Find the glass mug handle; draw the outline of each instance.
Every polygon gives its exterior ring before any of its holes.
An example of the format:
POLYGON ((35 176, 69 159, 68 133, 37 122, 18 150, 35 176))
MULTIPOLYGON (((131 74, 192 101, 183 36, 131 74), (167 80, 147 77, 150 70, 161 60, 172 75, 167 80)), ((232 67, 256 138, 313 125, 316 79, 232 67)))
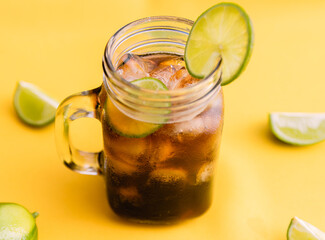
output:
POLYGON ((100 174, 100 169, 98 161, 101 152, 89 152, 83 151, 73 146, 70 139, 69 133, 70 123, 75 120, 82 118, 94 118, 100 120, 97 108, 99 104, 98 99, 98 95, 101 89, 101 87, 95 89, 81 92, 73 95, 65 99, 59 106, 56 113, 55 122, 55 133, 57 148, 60 156, 66 166, 72 170, 81 174, 94 175, 100 174))

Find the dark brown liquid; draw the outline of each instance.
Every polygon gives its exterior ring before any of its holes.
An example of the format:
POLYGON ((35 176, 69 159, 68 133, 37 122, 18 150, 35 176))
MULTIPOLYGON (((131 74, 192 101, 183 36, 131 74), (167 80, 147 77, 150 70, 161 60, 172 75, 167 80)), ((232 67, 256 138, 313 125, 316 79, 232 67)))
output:
MULTIPOLYGON (((126 218, 142 222, 159 223, 167 223, 197 216, 205 212, 211 204, 212 198, 212 186, 215 161, 219 147, 223 122, 223 96, 221 90, 210 103, 203 112, 190 121, 163 125, 159 130, 145 137, 139 138, 130 138, 119 135, 111 126, 104 113, 102 117, 104 144, 104 155, 102 163, 102 170, 106 180, 108 197, 111 207, 116 214, 126 218)), ((184 87, 195 83, 197 79, 192 78, 186 71, 182 59, 171 55, 151 55, 143 58, 144 62, 134 62, 131 66, 127 66, 130 56, 124 56, 125 62, 120 65, 118 72, 128 80, 149 76, 157 78, 164 82, 168 88, 175 88, 184 87), (132 65, 142 65, 136 67, 132 65)), ((100 96, 101 105, 104 106, 105 101, 110 101, 103 90, 100 96)))

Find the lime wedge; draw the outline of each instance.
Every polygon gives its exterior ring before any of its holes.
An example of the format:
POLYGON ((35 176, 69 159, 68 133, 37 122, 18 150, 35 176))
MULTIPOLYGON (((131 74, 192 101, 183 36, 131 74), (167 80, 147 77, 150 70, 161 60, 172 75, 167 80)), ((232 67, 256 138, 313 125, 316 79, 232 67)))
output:
POLYGON ((22 121, 30 125, 35 126, 43 126, 53 121, 55 117, 55 114, 58 103, 53 99, 48 96, 34 85, 26 82, 20 81, 17 85, 14 96, 14 107, 18 115, 22 121))
POLYGON ((199 16, 195 22, 191 30, 186 44, 184 57, 187 68, 190 74, 197 78, 203 78, 209 75, 216 68, 220 55, 222 59, 222 85, 226 85, 236 79, 245 68, 251 55, 253 43, 253 30, 251 22, 245 11, 239 5, 232 3, 221 3, 212 7, 199 16))
MULTIPOLYGON (((108 113, 107 115, 110 126, 120 135, 133 138, 138 138, 147 136, 159 129, 163 124, 157 124, 144 122, 136 120, 127 116, 123 113, 116 107, 112 101, 108 100, 107 102, 106 109, 108 113)), ((147 78, 136 79, 138 80, 131 81, 131 83, 141 88, 153 90, 157 90, 162 91, 169 89, 159 80, 154 78, 146 77, 147 78)))
POLYGON ((287 233, 287 239, 290 240, 325 240, 325 233, 321 231, 317 228, 309 223, 302 220, 296 217, 294 217, 291 221, 288 228, 287 233))
POLYGON ((37 232, 37 228, 35 220, 36 214, 31 214, 27 209, 22 206, 15 203, 0 203, 0 239, 11 240, 37 240, 38 236, 37 232))
POLYGON ((270 127, 273 134, 279 139, 287 143, 295 145, 307 145, 316 143, 321 141, 325 139, 325 113, 286 113, 282 112, 280 113, 274 112, 276 113, 270 113, 269 116, 270 127))

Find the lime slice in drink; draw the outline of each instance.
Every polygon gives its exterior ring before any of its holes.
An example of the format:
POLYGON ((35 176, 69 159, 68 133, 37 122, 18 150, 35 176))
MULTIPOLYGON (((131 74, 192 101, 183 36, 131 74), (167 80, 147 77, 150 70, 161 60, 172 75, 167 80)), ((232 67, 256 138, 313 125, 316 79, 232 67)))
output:
MULTIPOLYGON (((144 137, 154 132, 160 128, 163 124, 157 124, 144 122, 136 120, 127 116, 119 110, 117 108, 112 101, 108 100, 106 107, 108 114, 107 113, 108 120, 112 128, 119 134, 123 136, 137 138, 144 137)), ((141 88, 160 91, 169 90, 160 80, 153 78, 147 77, 132 81, 131 83, 141 88)))
POLYGON ((31 83, 20 81, 17 86, 15 91, 14 98, 14 107, 18 115, 22 121, 30 125, 35 126, 43 126, 53 121, 55 117, 55 114, 58 103, 53 99, 48 96, 43 92, 31 83))
POLYGON ((141 88, 152 90, 163 91, 168 89, 165 85, 164 83, 159 80, 155 78, 147 77, 139 79, 138 79, 131 81, 131 83, 141 88))
POLYGON ((233 3, 220 3, 205 11, 195 22, 191 30, 186 44, 184 56, 187 68, 190 74, 197 78, 203 78, 209 75, 216 68, 220 55, 222 59, 222 85, 226 85, 236 79, 245 68, 251 55, 253 43, 253 30, 251 22, 245 11, 239 6, 233 3))
POLYGON ((16 240, 20 239, 27 240, 37 240, 38 236, 38 232, 35 220, 36 216, 37 218, 38 213, 31 214, 27 209, 22 206, 15 203, 0 203, 0 239, 11 240, 16 240))
POLYGON ((325 113, 285 113, 283 112, 279 113, 275 112, 269 114, 269 121, 271 130, 274 135, 279 139, 287 143, 295 145, 307 145, 316 143, 321 141, 325 139, 325 113))
POLYGON ((296 217, 294 217, 291 221, 288 228, 287 233, 287 239, 290 240, 325 240, 325 233, 321 231, 317 228, 309 223, 302 220, 296 217))

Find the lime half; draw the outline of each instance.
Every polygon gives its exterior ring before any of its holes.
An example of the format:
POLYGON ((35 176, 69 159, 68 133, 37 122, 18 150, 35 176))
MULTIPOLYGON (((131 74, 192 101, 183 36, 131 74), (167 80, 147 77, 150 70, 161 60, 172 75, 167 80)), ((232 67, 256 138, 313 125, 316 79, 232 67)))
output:
POLYGON ((325 233, 321 231, 317 228, 309 223, 302 220, 296 217, 294 217, 291 221, 288 228, 287 233, 287 239, 290 240, 325 240, 325 233))
POLYGON ((31 214, 27 209, 22 206, 15 203, 0 203, 0 239, 9 240, 37 240, 38 236, 37 231, 38 233, 35 218, 38 214, 37 213, 31 214))
MULTIPOLYGON (((159 129, 163 124, 157 124, 144 122, 136 120, 127 116, 118 109, 111 100, 108 100, 106 105, 107 115, 109 123, 114 130, 120 135, 128 137, 137 138, 144 137, 149 135, 159 129)), ((141 88, 160 91, 169 90, 160 80, 153 78, 147 77, 132 81, 131 83, 141 88)))
POLYGON ((18 115, 22 121, 30 125, 35 126, 43 126, 53 121, 55 117, 56 108, 58 107, 58 102, 48 96, 34 85, 26 82, 20 81, 17 85, 14 96, 14 107, 18 115))
POLYGON ((220 3, 205 11, 195 22, 191 30, 186 44, 184 56, 187 68, 190 74, 197 78, 203 78, 209 75, 216 68, 220 55, 222 59, 222 85, 226 85, 236 79, 245 68, 251 55, 253 43, 253 29, 250 19, 244 10, 236 4, 232 3, 220 3))
POLYGON ((270 127, 273 134, 279 139, 287 143, 295 145, 307 145, 316 143, 321 141, 325 139, 325 113, 292 113, 276 112, 274 113, 270 113, 269 116, 270 127))

